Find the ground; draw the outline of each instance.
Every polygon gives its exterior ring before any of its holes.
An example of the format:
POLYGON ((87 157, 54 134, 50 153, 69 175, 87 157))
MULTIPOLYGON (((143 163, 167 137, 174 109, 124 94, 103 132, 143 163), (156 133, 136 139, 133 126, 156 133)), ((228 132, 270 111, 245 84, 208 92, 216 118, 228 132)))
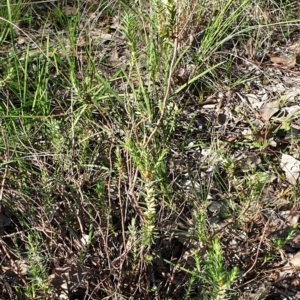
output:
POLYGON ((0 213, 0 290, 2 299, 300 299, 300 231, 299 227, 300 117, 299 18, 300 6, 298 1, 223 0, 131 1, 50 1, 28 3, 22 0, 15 0, 0 4, 0 117, 1 127, 0 148, 1 158, 0 213))

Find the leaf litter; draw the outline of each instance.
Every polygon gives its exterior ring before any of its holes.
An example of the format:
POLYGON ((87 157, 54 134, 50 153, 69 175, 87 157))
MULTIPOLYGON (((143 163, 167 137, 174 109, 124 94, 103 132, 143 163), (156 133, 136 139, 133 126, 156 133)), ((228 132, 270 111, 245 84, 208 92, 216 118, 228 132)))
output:
MULTIPOLYGON (((264 299, 277 293, 283 295, 288 290, 291 299, 296 299, 299 275, 299 238, 300 234, 297 229, 288 240, 284 239, 298 223, 299 213, 296 205, 290 203, 282 205, 278 201, 285 191, 298 184, 300 165, 299 157, 294 152, 294 138, 300 138, 299 129, 296 118, 299 111, 300 92, 298 87, 300 74, 297 65, 296 56, 269 56, 271 63, 261 63, 255 61, 257 54, 252 46, 255 41, 252 37, 247 43, 247 57, 242 64, 238 65, 237 73, 248 76, 248 85, 231 89, 224 83, 219 85, 220 92, 206 95, 202 101, 197 100, 187 103, 186 98, 194 98, 188 91, 175 105, 180 109, 177 127, 170 143, 172 153, 169 158, 169 177, 176 179, 176 184, 181 185, 180 191, 184 200, 205 197, 209 200, 206 207, 209 216, 208 221, 213 231, 222 228, 221 239, 225 254, 226 264, 231 267, 238 266, 241 271, 241 277, 235 288, 241 292, 241 300, 251 296, 257 299, 264 299), (243 228, 232 228, 227 224, 238 223, 230 216, 236 208, 243 209, 242 202, 248 199, 238 199, 239 189, 246 188, 232 183, 238 177, 244 177, 257 183, 262 182, 263 187, 258 195, 264 201, 254 201, 240 216, 243 228), (271 240, 278 237, 282 239, 286 248, 274 250, 271 240), (210 190, 193 196, 194 190, 206 190, 202 183, 206 180, 211 183, 210 190), (266 261, 271 251, 275 259, 266 261), (220 142, 219 149, 215 149, 216 141, 220 142), (282 136, 278 133, 284 124, 282 136), (221 156, 216 150, 225 151, 221 156), (236 142, 244 145, 236 148, 236 142), (272 160, 270 166, 266 159, 272 160)), ((95 271, 91 266, 85 269, 75 262, 64 262, 67 267, 61 268, 58 262, 54 262, 54 267, 49 279, 56 291, 55 298, 68 299, 70 285, 75 290, 79 285, 87 286, 95 271)), ((106 55, 109 69, 123 66, 127 58, 121 49, 125 48, 123 38, 113 31, 119 27, 118 21, 112 23, 109 31, 105 26, 89 31, 90 37, 93 43, 101 42, 102 51, 94 52, 101 59, 106 55)), ((166 248, 171 249, 170 259, 177 258, 177 264, 183 267, 195 267, 191 258, 195 248, 204 249, 203 243, 187 242, 187 238, 179 236, 175 238, 170 237, 161 242, 166 248)), ((166 265, 157 259, 157 273, 170 275, 166 265)), ((180 68, 174 76, 181 84, 185 83, 184 70, 180 68)), ((9 217, 2 217, 4 227, 10 226, 11 222, 9 217)), ((19 46, 25 46, 26 37, 18 36, 19 46)), ((72 16, 75 12, 73 7, 67 7, 65 13, 72 16)), ((175 282, 180 282, 180 274, 174 271, 175 282)), ((117 245, 119 240, 112 238, 111 243, 117 245)), ((110 73, 104 69, 102 72, 109 77, 110 73)), ((190 227, 193 223, 193 216, 190 216, 190 227)), ((161 248, 156 253, 163 253, 163 246, 161 248)), ((84 46, 84 38, 78 46, 84 46)), ((105 276, 101 274, 101 280, 105 281, 105 276)), ((108 277, 111 270, 105 270, 108 277)), ((287 45, 281 48, 288 50, 287 45)), ((252 191, 250 186, 249 191, 249 196, 252 191)))
MULTIPOLYGON (((197 105, 191 105, 194 109, 186 108, 182 111, 182 115, 195 117, 195 122, 200 116, 204 116, 206 121, 201 127, 201 132, 205 127, 212 141, 216 139, 225 143, 225 147, 234 149, 225 155, 232 161, 233 170, 247 177, 247 172, 251 174, 263 168, 261 175, 265 184, 261 191, 261 195, 265 199, 258 204, 269 208, 255 208, 256 203, 250 203, 245 221, 248 228, 241 231, 225 228, 222 234, 226 258, 231 266, 237 266, 245 271, 245 278, 241 280, 239 286, 244 292, 244 296, 240 299, 248 299, 246 295, 259 299, 273 299, 271 295, 278 295, 279 299, 298 299, 299 275, 298 265, 300 231, 292 228, 298 228, 299 212, 297 203, 283 201, 282 194, 294 186, 297 194, 299 181, 299 155, 293 158, 294 145, 300 137, 300 126, 294 123, 299 117, 299 107, 300 95, 298 89, 300 74, 297 64, 295 53, 288 55, 269 56, 270 63, 262 63, 252 64, 256 54, 251 47, 253 39, 247 42, 249 65, 246 61, 238 68, 247 74, 255 73, 256 77, 250 79, 250 87, 231 90, 230 97, 223 97, 221 106, 215 105, 218 101, 216 95, 209 95, 197 105), (239 141, 245 144, 243 155, 239 155, 233 144, 239 141), (277 248, 271 245, 278 239, 282 241, 283 248, 277 248), (278 257, 269 262, 264 260, 270 254, 278 257), (279 271, 288 268, 290 273, 279 271), (271 164, 267 163, 266 158, 271 159, 271 164), (281 210, 288 207, 292 210, 281 210), (246 263, 251 258, 251 264, 246 263)), ((203 169, 202 179, 214 173, 222 172, 222 160, 218 157, 213 157, 216 149, 203 147, 201 152, 203 161, 208 161, 207 169, 203 169)), ((217 197, 213 195, 208 206, 209 221, 213 229, 217 226, 224 226, 224 219, 219 215, 224 216, 223 201, 212 200, 217 197)), ((235 197, 229 187, 228 197, 235 197)), ((225 177, 234 180, 228 173, 227 167, 225 177)), ((223 85, 223 93, 228 88, 223 85)), ((283 46, 281 50, 289 49, 283 46)), ((251 177, 258 177, 255 173, 251 177)))

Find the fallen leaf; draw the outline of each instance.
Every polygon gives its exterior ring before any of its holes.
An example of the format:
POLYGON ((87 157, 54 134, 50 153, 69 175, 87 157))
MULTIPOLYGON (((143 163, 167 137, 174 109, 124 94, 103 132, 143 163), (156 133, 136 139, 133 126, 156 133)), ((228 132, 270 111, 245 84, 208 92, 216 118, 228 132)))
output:
POLYGON ((81 37, 77 42, 77 46, 80 47, 82 47, 86 45, 86 41, 84 37, 81 37))
POLYGON ((294 105, 292 106, 286 107, 285 110, 286 111, 288 115, 295 115, 295 114, 300 112, 300 105, 294 105))
POLYGON ((232 142, 236 140, 238 138, 235 136, 230 136, 225 140, 228 142, 232 142))
POLYGON ((300 49, 300 45, 297 41, 297 43, 291 45, 286 48, 289 49, 289 50, 297 53, 297 51, 298 53, 300 49))
POLYGON ((299 179, 300 162, 293 157, 289 155, 285 154, 282 154, 281 162, 280 165, 284 172, 285 172, 287 181, 292 184, 296 184, 298 177, 299 179))
POLYGON ((66 15, 67 16, 71 16, 76 14, 77 12, 77 8, 73 6, 68 6, 64 8, 63 11, 66 15))
POLYGON ((289 244, 292 248, 299 249, 300 247, 300 234, 299 229, 293 236, 292 240, 290 242, 289 240, 289 244))
POLYGON ((290 275, 294 273, 295 268, 296 268, 300 267, 300 252, 297 252, 285 265, 282 269, 283 270, 279 273, 279 277, 282 278, 283 278, 290 275))
POLYGON ((296 267, 300 267, 300 252, 297 252, 290 261, 290 265, 291 264, 296 267))
POLYGON ((294 56, 269 56, 271 61, 276 64, 281 64, 289 68, 293 68, 295 66, 296 62, 296 57, 294 56))
POLYGON ((104 32, 100 30, 93 30, 91 31, 90 32, 90 36, 92 39, 93 40, 109 41, 112 40, 113 36, 112 34, 104 32))
POLYGON ((294 211, 288 210, 286 211, 282 211, 278 214, 289 224, 287 225, 293 226, 298 223, 300 215, 300 212, 298 211, 294 211))
POLYGON ((89 235, 83 234, 80 240, 82 244, 83 245, 87 245, 89 241, 89 235))
POLYGON ((118 52, 116 48, 112 49, 110 54, 111 54, 107 61, 108 62, 110 66, 116 66, 120 64, 120 61, 118 52))
POLYGON ((280 101, 272 101, 274 102, 269 102, 265 104, 260 108, 259 112, 261 116, 265 121, 269 121, 272 116, 279 111, 280 105, 280 101))
POLYGON ((116 17, 112 19, 112 22, 110 26, 111 29, 118 29, 120 26, 120 22, 119 18, 116 17))
POLYGON ((250 37, 247 42, 245 46, 244 45, 248 58, 248 59, 252 59, 254 57, 255 53, 255 48, 253 46, 253 41, 254 41, 253 37, 250 37))
POLYGON ((245 97, 251 105, 253 107, 251 108, 257 109, 261 108, 261 107, 263 103, 263 102, 259 100, 257 96, 254 94, 244 94, 245 97))
POLYGON ((299 91, 295 90, 295 88, 294 88, 290 90, 285 90, 285 94, 281 96, 281 99, 286 102, 294 103, 295 101, 295 97, 299 95, 299 91))
POLYGON ((294 287, 299 287, 300 285, 300 279, 298 278, 296 278, 292 280, 291 285, 294 287))

